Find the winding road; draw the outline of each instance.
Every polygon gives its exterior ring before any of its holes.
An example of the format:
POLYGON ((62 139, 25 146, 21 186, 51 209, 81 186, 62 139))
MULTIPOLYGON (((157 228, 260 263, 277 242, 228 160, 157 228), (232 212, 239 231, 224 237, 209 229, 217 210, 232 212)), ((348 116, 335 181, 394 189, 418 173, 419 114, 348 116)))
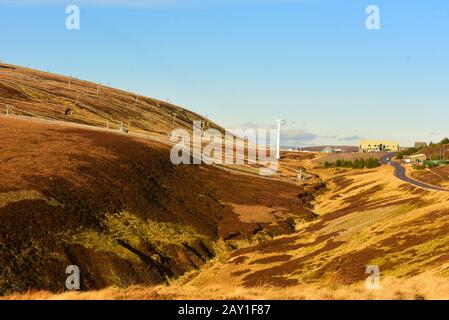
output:
POLYGON ((394 176, 399 179, 405 182, 425 189, 438 191, 449 192, 449 190, 447 189, 431 185, 412 179, 407 176, 406 173, 405 169, 399 162, 391 161, 390 160, 395 154, 396 153, 392 153, 385 155, 380 161, 385 164, 388 164, 395 168, 394 172, 394 176))

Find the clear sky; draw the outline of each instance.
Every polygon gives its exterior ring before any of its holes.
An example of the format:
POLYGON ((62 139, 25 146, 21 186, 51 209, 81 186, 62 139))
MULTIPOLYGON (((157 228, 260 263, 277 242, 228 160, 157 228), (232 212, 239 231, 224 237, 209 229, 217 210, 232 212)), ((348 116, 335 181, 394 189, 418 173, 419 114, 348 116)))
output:
POLYGON ((158 1, 118 0, 112 1, 0 0, 0 59, 5 62, 73 76, 129 90, 178 104, 207 116, 228 128, 265 127, 273 125, 278 118, 287 120, 283 133, 283 143, 306 145, 339 144, 355 146, 360 138, 396 139, 404 146, 417 141, 437 141, 449 134, 449 2, 440 0, 415 1, 411 0, 285 0, 174 0, 158 1), (81 10, 81 30, 68 30, 65 26, 66 16, 65 9, 68 4, 78 4, 81 10), (369 30, 365 28, 366 8, 370 3, 380 7, 380 30, 369 30))

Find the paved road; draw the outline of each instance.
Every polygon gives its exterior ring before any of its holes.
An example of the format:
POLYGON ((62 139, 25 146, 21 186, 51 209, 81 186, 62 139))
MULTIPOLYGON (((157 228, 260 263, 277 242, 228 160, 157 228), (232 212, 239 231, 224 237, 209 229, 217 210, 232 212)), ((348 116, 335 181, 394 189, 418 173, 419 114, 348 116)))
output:
POLYGON ((406 173, 405 169, 399 162, 391 161, 389 160, 396 154, 394 153, 390 153, 382 158, 380 161, 385 164, 389 164, 395 168, 394 172, 394 176, 401 180, 405 182, 425 189, 432 190, 447 192, 449 192, 449 190, 439 187, 427 184, 410 178, 406 175, 406 173))

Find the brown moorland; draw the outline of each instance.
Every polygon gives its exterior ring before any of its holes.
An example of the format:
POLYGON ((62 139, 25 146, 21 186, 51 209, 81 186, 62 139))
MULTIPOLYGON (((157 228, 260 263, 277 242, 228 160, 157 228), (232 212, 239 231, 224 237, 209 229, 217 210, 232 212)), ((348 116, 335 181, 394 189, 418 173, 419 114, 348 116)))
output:
MULTIPOLYGON (((393 176, 390 166, 383 166, 375 169, 356 170, 314 169, 328 184, 327 192, 318 195, 314 211, 321 217, 311 221, 297 224, 297 232, 287 235, 283 235, 234 251, 227 262, 218 262, 204 269, 193 278, 179 283, 178 287, 187 286, 187 291, 200 286, 204 291, 204 296, 211 296, 213 291, 226 296, 234 296, 238 290, 245 298, 255 296, 273 298, 279 297, 275 292, 283 292, 285 298, 303 299, 320 297, 335 298, 383 298, 412 299, 416 296, 427 298, 442 298, 448 296, 437 290, 449 275, 449 228, 449 199, 446 193, 421 189, 404 183, 393 176), (366 268, 371 265, 379 266, 382 278, 382 290, 374 291, 363 288, 367 277, 366 268), (435 284, 434 289, 427 285, 406 292, 413 285, 424 281, 435 284), (214 286, 210 285, 210 279, 214 279, 214 286), (401 282, 404 290, 397 288, 401 282)), ((160 292, 173 291, 169 288, 159 288, 160 292)), ((314 163, 302 164, 306 167, 314 168, 314 163)), ((184 296, 184 291, 180 289, 180 296, 184 296)))
POLYGON ((318 172, 328 183, 328 191, 319 195, 314 210, 320 215, 319 219, 297 223, 295 232, 277 236, 272 239, 264 239, 237 249, 223 259, 213 259, 204 264, 200 270, 192 271, 167 285, 121 288, 113 287, 99 291, 77 293, 69 292, 58 295, 41 291, 30 291, 23 295, 5 297, 9 299, 447 299, 449 270, 449 215, 447 210, 449 199, 446 193, 421 189, 404 183, 393 177, 390 167, 384 166, 377 169, 348 171, 330 169, 318 172), (369 265, 379 266, 381 273, 381 289, 371 291, 365 287, 366 269, 369 265))
MULTIPOLYGON (((0 117, 0 161, 2 172, 0 185, 0 294, 24 293, 8 298, 80 298, 202 299, 231 298, 247 299, 258 298, 395 298, 447 298, 446 280, 449 275, 449 199, 446 193, 421 189, 396 179, 390 166, 362 170, 324 169, 318 163, 324 159, 303 153, 285 153, 281 160, 279 177, 263 178, 250 174, 241 166, 232 169, 201 165, 174 166, 170 161, 166 135, 175 127, 191 128, 192 120, 205 118, 167 103, 82 81, 13 66, 0 64, 0 112, 5 113, 8 104, 12 115, 0 117), (65 267, 72 264, 80 266, 83 291, 104 290, 81 293, 63 293, 66 276, 65 267), (366 269, 370 265, 379 266, 382 277, 382 289, 374 292, 365 289, 366 269), (131 129, 128 135, 104 128, 117 129, 123 120, 131 129), (305 181, 295 180, 300 169, 311 178, 305 181)), ((222 129, 210 121, 209 126, 222 129)), ((347 157, 360 157, 356 152, 347 157)))
POLYGON ((79 265, 82 276, 82 286, 84 290, 98 289, 113 285, 122 286, 165 283, 200 267, 215 256, 224 254, 238 245, 256 236, 261 238, 294 232, 296 219, 303 221, 313 219, 315 215, 302 207, 296 199, 297 187, 290 183, 260 178, 256 176, 233 174, 214 167, 188 165, 176 166, 170 162, 168 146, 151 140, 113 132, 80 128, 76 126, 9 117, 0 117, 0 161, 2 172, 0 184, 0 290, 2 294, 35 289, 59 292, 63 290, 66 277, 65 268, 69 265, 79 265), (234 206, 265 208, 266 214, 261 220, 256 214, 250 221, 240 218, 234 206))
POLYGON ((0 113, 6 113, 6 108, 10 105, 10 114, 38 117, 44 119, 56 120, 113 129, 119 129, 121 124, 128 127, 129 131, 166 136, 174 129, 179 128, 191 130, 193 121, 204 121, 207 128, 213 128, 223 131, 221 127, 209 119, 184 108, 167 102, 98 84, 74 78, 2 63, 0 63, 0 113))
POLYGON ((449 187, 449 165, 439 165, 441 166, 419 170, 409 170, 410 174, 412 178, 431 185, 442 187, 449 187))

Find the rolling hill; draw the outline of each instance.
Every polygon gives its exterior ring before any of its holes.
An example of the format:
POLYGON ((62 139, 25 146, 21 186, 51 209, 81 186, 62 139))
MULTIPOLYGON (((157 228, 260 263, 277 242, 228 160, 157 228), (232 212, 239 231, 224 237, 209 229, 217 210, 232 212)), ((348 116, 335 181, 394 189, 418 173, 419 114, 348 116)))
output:
MULTIPOLYGON (((449 274, 449 199, 447 193, 419 188, 394 177, 392 166, 369 169, 322 168, 314 153, 282 152, 278 176, 268 178, 250 174, 246 169, 201 165, 173 165, 170 159, 170 143, 166 136, 177 125, 190 130, 193 120, 208 121, 185 109, 175 119, 173 112, 178 107, 149 98, 139 97, 116 89, 101 87, 97 95, 95 84, 83 81, 63 77, 7 65, 0 67, 0 103, 9 114, 0 114, 0 166, 2 173, 0 190, 0 294, 20 298, 69 298, 198 299, 237 298, 241 299, 374 298, 414 299, 447 297, 447 278, 449 274), (63 293, 67 275, 65 271, 68 265, 79 265, 83 294, 63 293), (381 273, 382 289, 366 290, 367 266, 377 266, 381 273), (131 116, 129 135, 116 129, 131 116), (298 169, 305 175, 304 180, 298 178, 298 169)), ((224 130, 210 121, 209 126, 224 130)))
MULTIPOLYGON (((13 106, 8 114, 0 114, 0 164, 2 171, 0 186, 0 295, 35 290, 64 291, 67 265, 76 265, 80 268, 82 290, 93 290, 111 286, 150 285, 166 283, 202 266, 213 258, 225 256, 234 249, 257 238, 262 239, 293 232, 296 221, 310 220, 316 217, 310 210, 303 208, 297 197, 298 187, 292 183, 232 172, 214 166, 194 165, 174 166, 170 160, 170 145, 165 138, 175 125, 189 129, 193 120, 205 120, 192 112, 150 98, 140 97, 134 108, 135 95, 102 86, 97 94, 95 84, 74 79, 68 84, 68 78, 3 64, 0 69, 0 104, 13 106), (111 128, 131 118, 130 135, 111 128), (174 124, 172 113, 175 109, 179 111, 174 124), (105 122, 109 119, 110 128, 105 128, 105 122), (66 115, 67 107, 73 111, 66 115)), ((209 126, 223 130, 210 121, 209 126)))
POLYGON ((0 109, 2 113, 6 113, 6 107, 10 106, 9 112, 13 114, 37 117, 43 119, 57 120, 113 129, 119 129, 122 124, 132 132, 151 133, 166 135, 176 128, 192 129, 193 121, 204 121, 207 128, 213 128, 223 131, 223 129, 212 121, 184 108, 152 98, 142 96, 94 83, 73 78, 2 63, 0 63, 0 109))
POLYGON ((303 158, 296 163, 319 176, 326 182, 326 190, 317 194, 313 202, 313 210, 319 217, 312 219, 296 220, 294 231, 247 243, 239 247, 220 259, 213 259, 167 285, 139 286, 125 289, 109 288, 100 291, 76 293, 68 292, 61 295, 39 292, 10 298, 40 299, 90 299, 94 298, 111 299, 422 299, 449 299, 448 289, 449 265, 449 219, 448 208, 449 198, 447 193, 434 190, 427 190, 408 184, 394 177, 392 166, 383 166, 373 169, 348 170, 344 169, 322 169, 311 160, 303 158), (367 266, 377 266, 380 272, 380 288, 370 289, 365 286, 371 274, 367 270, 367 266))

